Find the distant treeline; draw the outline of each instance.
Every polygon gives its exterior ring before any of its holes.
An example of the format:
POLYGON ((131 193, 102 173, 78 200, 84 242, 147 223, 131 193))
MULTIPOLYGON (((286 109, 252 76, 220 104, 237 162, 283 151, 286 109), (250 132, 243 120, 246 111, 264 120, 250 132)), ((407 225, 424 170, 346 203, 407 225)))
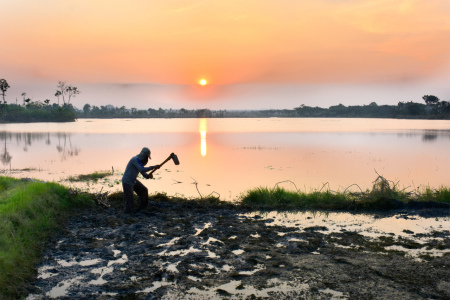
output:
POLYGON ((70 104, 66 104, 62 106, 57 104, 49 105, 38 101, 34 102, 30 102, 23 106, 16 104, 10 104, 0 103, 0 122, 15 122, 19 123, 34 122, 72 122, 76 120, 76 109, 70 104))
POLYGON ((115 107, 111 105, 103 106, 93 106, 86 104, 82 110, 77 110, 77 117, 80 118, 255 118, 278 117, 287 117, 292 118, 296 117, 315 118, 406 118, 429 119, 450 119, 450 103, 447 101, 440 101, 437 97, 427 95, 423 97, 425 104, 412 102, 400 102, 396 105, 379 105, 373 102, 368 105, 345 106, 341 104, 327 108, 314 107, 302 105, 293 109, 249 110, 216 110, 204 109, 188 110, 183 108, 178 110, 172 109, 153 109, 141 110, 134 108, 128 109, 124 106, 120 107, 115 107))
POLYGON ((367 105, 361 105, 347 106, 340 104, 326 108, 308 106, 303 104, 298 107, 291 109, 247 110, 221 110, 199 109, 190 110, 186 109, 156 109, 150 108, 143 110, 135 108, 115 107, 111 105, 99 106, 85 104, 82 110, 76 108, 69 102, 80 93, 78 88, 59 80, 54 96, 58 99, 58 103, 50 104, 50 100, 36 101, 26 97, 26 92, 22 93, 23 103, 19 105, 17 97, 15 104, 8 104, 5 98, 6 92, 10 87, 5 79, 0 79, 0 94, 3 100, 0 104, 0 122, 71 122, 79 118, 266 118, 270 117, 291 118, 299 117, 306 118, 398 118, 433 119, 450 119, 450 101, 441 101, 437 96, 429 95, 422 96, 424 103, 406 102, 400 102, 396 105, 379 105, 374 102, 367 105), (60 106, 60 97, 63 102, 60 106))

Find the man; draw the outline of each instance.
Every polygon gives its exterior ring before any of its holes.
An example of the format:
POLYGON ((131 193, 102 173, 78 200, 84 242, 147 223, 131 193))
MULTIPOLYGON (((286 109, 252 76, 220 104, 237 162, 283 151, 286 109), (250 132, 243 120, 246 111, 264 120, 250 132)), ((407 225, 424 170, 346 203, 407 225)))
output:
POLYGON ((148 189, 136 178, 140 172, 144 178, 148 179, 154 177, 150 174, 149 176, 146 172, 155 169, 159 169, 161 165, 157 165, 146 167, 144 167, 147 163, 149 159, 151 159, 150 155, 151 153, 148 147, 144 147, 139 154, 131 158, 127 165, 124 173, 122 178, 122 182, 125 201, 125 213, 134 213, 133 191, 139 196, 140 202, 139 206, 138 211, 147 207, 148 203, 148 189))

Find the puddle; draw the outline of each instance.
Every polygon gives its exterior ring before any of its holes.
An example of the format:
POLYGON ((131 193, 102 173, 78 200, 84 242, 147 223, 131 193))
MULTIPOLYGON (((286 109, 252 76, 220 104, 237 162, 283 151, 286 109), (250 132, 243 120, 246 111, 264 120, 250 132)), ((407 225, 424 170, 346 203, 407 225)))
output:
POLYGON ((395 251, 406 252, 408 256, 414 258, 418 261, 423 261, 417 257, 424 255, 430 256, 433 257, 441 257, 445 255, 446 254, 450 253, 449 249, 442 250, 438 250, 434 249, 433 250, 429 250, 425 248, 413 249, 409 249, 402 246, 393 245, 395 246, 391 246, 385 247, 386 250, 391 251, 395 251))
POLYGON ((51 298, 55 298, 59 297, 66 296, 68 292, 68 288, 76 283, 80 283, 80 280, 84 278, 83 276, 80 276, 75 278, 62 281, 55 287, 49 291, 46 295, 51 298))
POLYGON ((261 264, 257 264, 259 265, 256 265, 256 269, 249 271, 239 271, 239 274, 242 275, 252 275, 266 268, 265 267, 265 266, 261 264))
POLYGON ((166 267, 166 271, 175 273, 179 273, 179 272, 177 268, 177 265, 181 262, 175 262, 177 263, 170 264, 166 267))
POLYGON ((212 237, 209 237, 207 241, 202 244, 203 245, 209 245, 211 243, 217 242, 223 244, 224 244, 223 242, 219 240, 212 237))
MULTIPOLYGON (((377 240, 387 237, 394 237, 394 243, 402 243, 409 240, 419 244, 425 245, 431 242, 437 242, 442 241, 442 238, 432 235, 438 231, 450 231, 450 217, 445 217, 425 218, 418 216, 413 216, 402 214, 386 217, 382 217, 374 215, 343 213, 291 212, 285 212, 281 213, 275 212, 263 213, 255 212, 242 215, 244 219, 249 218, 261 218, 266 221, 266 226, 271 227, 282 227, 294 229, 293 231, 285 232, 278 232, 277 235, 282 237, 311 230, 325 234, 349 232, 353 232, 372 239, 377 240)), ((397 246, 385 247, 385 250, 395 250, 404 252, 411 257, 416 257, 423 255, 441 256, 449 252, 446 250, 435 249, 431 250, 424 249, 412 249, 407 247, 397 246)), ((297 242, 306 242, 297 238, 289 238, 288 241, 297 242)), ((287 247, 282 243, 277 243, 274 247, 287 247)))
MULTIPOLYGON (((209 298, 207 299, 223 299, 223 297, 219 297, 220 293, 226 292, 229 296, 241 299, 251 296, 258 297, 271 298, 272 293, 283 293, 281 294, 287 296, 291 293, 296 295, 303 291, 309 290, 309 285, 302 283, 289 283, 283 282, 277 279, 271 279, 268 283, 268 287, 264 288, 258 288, 251 286, 243 285, 241 281, 234 280, 227 283, 209 288, 210 289, 201 290, 195 287, 188 290, 186 295, 204 296, 209 298)), ((189 298, 194 300, 195 298, 189 298)))
POLYGON ((156 255, 161 256, 180 256, 182 257, 192 253, 197 253, 202 252, 202 250, 194 248, 195 247, 190 247, 189 249, 185 249, 173 251, 164 250, 156 255))
POLYGON ((327 288, 328 289, 319 290, 320 293, 327 294, 332 296, 331 299, 348 299, 348 296, 344 296, 344 293, 327 288))
POLYGON ((210 258, 220 258, 220 256, 219 256, 215 253, 209 250, 206 250, 207 254, 208 253, 207 257, 210 258))
POLYGON ((97 258, 97 259, 86 260, 77 262, 78 261, 73 260, 69 262, 68 262, 64 260, 57 260, 57 263, 64 267, 70 267, 78 265, 81 266, 88 266, 95 265, 101 262, 102 260, 97 258))
POLYGON ((150 287, 144 289, 144 290, 138 291, 135 293, 151 293, 162 287, 166 286, 170 286, 174 285, 174 283, 165 281, 159 281, 157 282, 153 282, 153 285, 150 287))
POLYGON ((223 267, 222 265, 222 270, 226 272, 228 272, 234 269, 233 268, 233 267, 228 265, 224 265, 223 267))
POLYGON ((47 270, 51 270, 55 268, 48 266, 45 267, 38 270, 38 279, 47 279, 54 276, 58 275, 58 273, 52 272, 47 272, 47 270))
POLYGON ((99 278, 95 280, 91 280, 88 284, 95 285, 101 285, 107 283, 107 281, 103 279, 104 274, 105 275, 113 272, 113 267, 101 267, 103 268, 99 268, 91 270, 90 272, 94 274, 100 274, 100 276, 99 278))
POLYGON ((160 244, 156 247, 168 247, 173 245, 179 240, 181 239, 179 237, 175 237, 177 238, 174 238, 167 243, 160 244))
POLYGON ((196 232, 194 235, 194 236, 198 236, 199 235, 206 229, 211 227, 211 223, 206 223, 203 228, 195 228, 196 232))
POLYGON ((110 261, 108 262, 108 266, 110 266, 114 264, 123 264, 127 262, 128 260, 128 258, 126 254, 123 254, 121 258, 117 259, 118 260, 110 261))
POLYGON ((196 282, 201 282, 201 279, 197 277, 193 276, 188 276, 188 280, 189 279, 196 282))

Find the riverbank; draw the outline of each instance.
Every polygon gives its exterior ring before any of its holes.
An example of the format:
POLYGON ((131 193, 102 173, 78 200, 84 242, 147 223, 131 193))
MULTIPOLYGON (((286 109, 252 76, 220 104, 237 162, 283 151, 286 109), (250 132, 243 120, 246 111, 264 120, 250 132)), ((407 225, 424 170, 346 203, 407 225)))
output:
MULTIPOLYGON (((436 227, 432 232, 416 232, 405 228, 406 235, 392 232, 376 238, 365 236, 364 229, 355 232, 348 224, 343 224, 338 231, 325 223, 305 226, 316 216, 325 216, 333 210, 316 210, 308 219, 295 221, 299 226, 280 224, 273 218, 268 217, 276 208, 281 209, 280 199, 285 199, 285 215, 297 209, 279 191, 258 196, 271 198, 273 203, 245 201, 239 204, 221 201, 214 197, 195 200, 168 197, 160 194, 153 195, 149 209, 130 216, 122 213, 123 197, 121 193, 97 195, 82 193, 57 184, 18 180, 0 176, 1 198, 1 291, 4 298, 16 298, 31 293, 30 299, 50 298, 64 295, 73 298, 124 297, 134 295, 138 298, 189 294, 191 298, 206 297, 267 297, 286 292, 291 298, 299 295, 305 298, 328 299, 331 293, 341 297, 359 298, 377 294, 437 298, 448 295, 448 283, 440 278, 449 278, 448 253, 450 249, 449 229, 436 227), (427 270, 422 276, 427 283, 419 292, 410 271, 417 269, 427 270), (361 289, 360 276, 366 277, 366 290, 361 289), (380 290, 373 290, 370 286, 381 281, 380 290), (406 249, 412 249, 419 254, 413 257, 406 249), (399 289, 403 295, 392 290, 399 289)), ((372 219, 394 217, 409 219, 419 218, 448 220, 450 212, 445 203, 422 201, 420 206, 411 206, 398 200, 387 202, 396 203, 397 207, 365 207, 364 213, 372 215, 372 219)), ((330 192, 322 192, 323 199, 330 199, 330 192)), ((442 195, 443 188, 441 192, 431 191, 430 196, 442 195)), ((320 203, 320 199, 313 197, 312 204, 320 203)), ((321 200, 328 206, 334 201, 321 200)))

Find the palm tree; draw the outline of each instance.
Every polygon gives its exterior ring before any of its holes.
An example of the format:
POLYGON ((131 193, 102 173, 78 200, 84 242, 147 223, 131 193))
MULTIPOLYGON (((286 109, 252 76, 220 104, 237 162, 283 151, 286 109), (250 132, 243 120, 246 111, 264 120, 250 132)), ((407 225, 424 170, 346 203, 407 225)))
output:
POLYGON ((0 89, 2 93, 3 101, 3 103, 6 103, 5 99, 5 95, 6 91, 10 86, 9 85, 5 79, 0 79, 0 89))
POLYGON ((55 94, 56 98, 57 96, 58 102, 58 107, 59 105, 59 97, 63 94, 59 91, 58 90, 55 94))
POLYGON ((21 95, 23 98, 23 104, 25 107, 25 100, 26 94, 24 91, 21 95))

